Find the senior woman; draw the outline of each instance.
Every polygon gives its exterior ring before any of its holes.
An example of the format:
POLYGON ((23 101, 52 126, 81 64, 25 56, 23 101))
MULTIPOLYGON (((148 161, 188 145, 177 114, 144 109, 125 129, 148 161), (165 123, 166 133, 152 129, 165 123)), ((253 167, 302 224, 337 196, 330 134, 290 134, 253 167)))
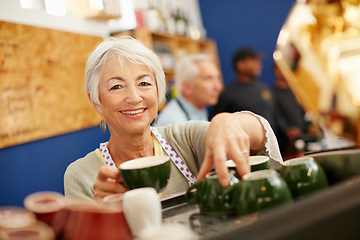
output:
POLYGON ((99 148, 89 153, 84 157, 70 164, 65 172, 64 179, 65 197, 71 197, 93 199, 102 198, 111 194, 124 192, 128 190, 120 183, 122 180, 121 173, 117 168, 121 163, 133 159, 148 156, 168 154, 172 159, 170 179, 164 191, 163 196, 184 192, 198 178, 202 178, 215 166, 219 176, 220 183, 225 187, 228 183, 228 170, 225 164, 227 158, 233 159, 237 165, 237 171, 242 176, 250 171, 248 160, 249 153, 261 151, 272 159, 271 165, 275 166, 282 162, 275 136, 268 122, 263 118, 249 112, 229 113, 221 113, 214 117, 211 122, 201 121, 192 121, 184 123, 175 123, 162 127, 154 128, 150 125, 157 116, 159 103, 165 100, 166 84, 165 76, 158 57, 153 52, 138 41, 130 37, 108 38, 99 44, 89 57, 86 64, 85 77, 85 86, 89 99, 96 110, 102 117, 102 128, 105 121, 109 129, 111 136, 108 142, 100 144, 99 148))

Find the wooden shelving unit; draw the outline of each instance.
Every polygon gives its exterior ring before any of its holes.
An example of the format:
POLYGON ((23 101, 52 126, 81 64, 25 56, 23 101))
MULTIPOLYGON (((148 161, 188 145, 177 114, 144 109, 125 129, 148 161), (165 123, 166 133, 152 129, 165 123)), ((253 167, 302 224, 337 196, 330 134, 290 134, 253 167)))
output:
POLYGON ((166 33, 150 31, 149 29, 143 28, 124 32, 116 33, 112 34, 114 37, 118 36, 129 35, 139 40, 156 52, 162 62, 163 68, 168 82, 172 80, 174 72, 173 68, 176 60, 185 55, 195 53, 205 53, 210 54, 218 65, 220 67, 219 59, 218 54, 216 43, 211 39, 194 40, 190 38, 184 36, 178 35, 174 35, 166 33))

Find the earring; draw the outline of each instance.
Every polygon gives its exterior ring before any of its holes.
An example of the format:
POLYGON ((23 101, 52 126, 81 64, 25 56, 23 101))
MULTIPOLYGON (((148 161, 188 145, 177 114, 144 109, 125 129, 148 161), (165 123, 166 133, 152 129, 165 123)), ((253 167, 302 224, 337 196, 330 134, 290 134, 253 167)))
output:
POLYGON ((158 121, 158 113, 156 113, 155 120, 156 125, 158 121))
POLYGON ((104 120, 103 116, 101 116, 100 127, 100 128, 105 135, 106 129, 106 124, 104 120))

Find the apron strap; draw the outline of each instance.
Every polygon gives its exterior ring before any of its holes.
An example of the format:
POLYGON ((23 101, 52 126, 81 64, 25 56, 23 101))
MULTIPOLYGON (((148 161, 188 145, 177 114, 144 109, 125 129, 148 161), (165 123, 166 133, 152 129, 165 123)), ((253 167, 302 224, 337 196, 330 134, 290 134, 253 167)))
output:
POLYGON ((174 150, 158 132, 157 133, 153 127, 150 127, 150 128, 154 135, 157 139, 166 153, 167 153, 173 162, 180 171, 188 181, 188 182, 190 186, 195 183, 196 179, 195 176, 194 176, 186 165, 186 164, 179 156, 174 150))

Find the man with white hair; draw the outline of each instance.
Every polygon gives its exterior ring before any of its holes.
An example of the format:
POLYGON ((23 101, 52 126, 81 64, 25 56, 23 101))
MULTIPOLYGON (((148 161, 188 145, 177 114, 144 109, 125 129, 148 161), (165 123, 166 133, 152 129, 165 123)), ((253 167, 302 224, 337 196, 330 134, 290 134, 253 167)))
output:
POLYGON ((205 54, 191 54, 193 55, 188 55, 180 59, 175 66, 175 83, 176 88, 179 93, 179 96, 169 101, 165 108, 160 112, 157 124, 153 124, 156 126, 164 126, 173 122, 185 122, 191 120, 203 120, 208 121, 208 113, 206 107, 215 105, 217 103, 219 95, 223 89, 223 85, 220 72, 210 55, 205 54))

